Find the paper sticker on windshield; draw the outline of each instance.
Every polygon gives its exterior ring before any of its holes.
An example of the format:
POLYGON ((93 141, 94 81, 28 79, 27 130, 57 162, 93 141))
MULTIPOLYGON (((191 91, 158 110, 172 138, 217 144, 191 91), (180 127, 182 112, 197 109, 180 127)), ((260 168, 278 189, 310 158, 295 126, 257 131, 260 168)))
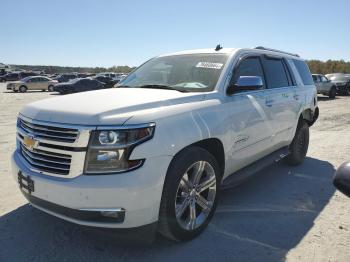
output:
POLYGON ((200 62, 195 66, 201 68, 218 69, 217 70, 222 68, 223 64, 221 63, 204 62, 203 62, 200 62))

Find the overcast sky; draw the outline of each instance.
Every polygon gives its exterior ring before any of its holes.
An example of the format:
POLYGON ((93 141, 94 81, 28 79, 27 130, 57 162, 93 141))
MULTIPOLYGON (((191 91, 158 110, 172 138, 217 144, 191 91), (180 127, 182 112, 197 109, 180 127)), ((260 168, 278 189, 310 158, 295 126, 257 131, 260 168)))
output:
POLYGON ((342 59, 350 61, 350 1, 344 0, 323 1, 309 0, 296 0, 292 1, 282 0, 247 0, 237 1, 229 0, 203 1, 161 0, 135 1, 97 0, 93 1, 83 0, 60 0, 56 1, 22 0, 2 0, 0 5, 1 9, 0 52, 0 62, 14 64, 78 66, 102 66, 125 65, 136 66, 151 57, 164 53, 189 49, 214 47, 219 43, 226 47, 252 47, 260 45, 296 53, 307 59, 342 59))

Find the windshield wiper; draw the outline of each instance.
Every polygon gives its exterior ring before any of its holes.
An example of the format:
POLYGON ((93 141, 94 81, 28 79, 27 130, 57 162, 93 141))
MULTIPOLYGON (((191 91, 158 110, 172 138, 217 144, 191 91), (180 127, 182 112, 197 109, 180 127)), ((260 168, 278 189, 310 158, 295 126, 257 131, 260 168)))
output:
POLYGON ((148 84, 150 85, 134 86, 137 88, 147 88, 160 89, 173 90, 181 92, 189 92, 186 90, 180 89, 170 86, 164 85, 152 84, 148 84))

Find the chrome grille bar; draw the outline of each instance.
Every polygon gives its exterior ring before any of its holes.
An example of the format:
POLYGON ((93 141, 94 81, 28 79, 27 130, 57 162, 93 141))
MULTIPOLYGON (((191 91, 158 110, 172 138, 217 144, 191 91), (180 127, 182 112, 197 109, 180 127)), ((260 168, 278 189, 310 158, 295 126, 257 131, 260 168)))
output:
POLYGON ((69 172, 70 168, 70 164, 68 165, 61 165, 51 163, 47 163, 47 161, 44 161, 36 160, 32 158, 23 150, 22 151, 22 155, 30 165, 34 167, 39 169, 39 171, 49 172, 51 173, 63 175, 67 175, 69 172))
POLYGON ((74 143, 79 133, 79 130, 61 128, 50 126, 46 126, 35 124, 30 123, 22 119, 19 119, 19 127, 23 129, 24 131, 33 135, 36 137, 41 138, 48 140, 57 141, 63 142, 74 143))

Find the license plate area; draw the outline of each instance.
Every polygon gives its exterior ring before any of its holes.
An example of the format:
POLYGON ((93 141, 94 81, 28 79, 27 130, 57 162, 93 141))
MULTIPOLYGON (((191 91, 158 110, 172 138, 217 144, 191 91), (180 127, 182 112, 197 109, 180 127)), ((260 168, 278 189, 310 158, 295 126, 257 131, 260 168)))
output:
POLYGON ((33 191, 34 193, 34 181, 29 177, 31 176, 24 176, 20 170, 18 173, 18 181, 20 189, 23 190, 23 189, 27 191, 30 195, 33 191))

